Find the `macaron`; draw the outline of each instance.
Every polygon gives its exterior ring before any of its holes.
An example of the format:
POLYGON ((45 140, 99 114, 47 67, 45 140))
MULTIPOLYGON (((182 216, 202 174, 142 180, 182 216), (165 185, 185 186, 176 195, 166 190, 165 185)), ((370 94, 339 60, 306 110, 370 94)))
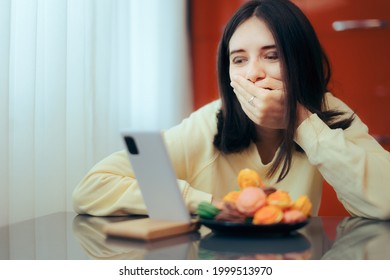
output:
POLYGON ((291 208, 297 210, 301 211, 306 217, 311 215, 312 208, 312 204, 310 200, 307 195, 302 195, 298 197, 298 198, 292 206, 291 208))
POLYGON ((204 201, 203 201, 199 203, 196 213, 200 216, 199 217, 206 219, 213 219, 221 210, 216 207, 212 204, 208 202, 204 201))
POLYGON ((247 217, 237 209, 235 203, 234 203, 227 201, 223 202, 223 206, 221 209, 220 213, 219 213, 213 218, 217 221, 226 221, 233 222, 244 223, 247 217))
POLYGON ((254 170, 247 168, 245 168, 240 171, 237 177, 237 181, 240 188, 241 189, 243 189, 247 187, 262 187, 263 183, 261 178, 259 174, 254 170))
POLYGON ((282 209, 285 209, 290 207, 293 205, 293 201, 292 201, 290 196, 288 192, 284 191, 279 189, 272 193, 268 195, 267 200, 267 204, 276 206, 282 209))
POLYGON ((282 222, 285 223, 297 223, 306 220, 307 216, 303 214, 300 210, 288 210, 283 213, 283 217, 282 222))
POLYGON ((240 195, 240 191, 232 191, 228 193, 223 197, 222 201, 227 202, 237 203, 236 202, 236 201, 239 195, 240 195))
POLYGON ((283 216, 283 211, 279 207, 272 205, 266 205, 255 212, 252 223, 255 224, 260 225, 273 224, 278 223, 282 220, 283 216))
POLYGON ((264 186, 263 189, 267 196, 271 194, 272 193, 274 193, 277 189, 273 187, 269 186, 264 186))
POLYGON ((240 193, 238 197, 237 196, 236 205, 237 209, 242 213, 250 217, 259 209, 266 204, 266 195, 264 191, 260 188, 258 187, 247 187, 240 191, 240 193))

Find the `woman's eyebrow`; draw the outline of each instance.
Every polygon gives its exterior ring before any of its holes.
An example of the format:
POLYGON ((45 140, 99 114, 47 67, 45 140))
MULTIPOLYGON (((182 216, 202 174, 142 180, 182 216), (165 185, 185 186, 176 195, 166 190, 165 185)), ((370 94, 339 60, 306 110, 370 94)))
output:
MULTIPOLYGON (((276 48, 276 45, 268 45, 261 47, 261 50, 267 50, 276 48)), ((246 51, 243 49, 236 49, 238 50, 234 50, 230 51, 229 56, 234 55, 232 54, 244 52, 246 51)))
POLYGON ((266 50, 276 48, 276 45, 269 45, 262 47, 261 50, 266 50))
POLYGON ((244 52, 246 51, 243 49, 236 49, 238 50, 234 50, 230 51, 229 56, 234 55, 232 54, 244 52))

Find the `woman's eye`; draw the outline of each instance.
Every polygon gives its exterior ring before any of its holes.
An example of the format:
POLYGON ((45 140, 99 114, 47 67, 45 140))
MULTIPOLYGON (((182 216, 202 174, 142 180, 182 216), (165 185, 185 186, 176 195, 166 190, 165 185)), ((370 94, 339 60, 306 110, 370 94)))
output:
POLYGON ((267 53, 265 57, 266 59, 273 60, 278 60, 279 57, 278 56, 277 52, 269 52, 271 53, 267 53))
POLYGON ((246 58, 242 57, 235 57, 232 59, 232 63, 235 64, 241 64, 245 62, 246 60, 246 58))

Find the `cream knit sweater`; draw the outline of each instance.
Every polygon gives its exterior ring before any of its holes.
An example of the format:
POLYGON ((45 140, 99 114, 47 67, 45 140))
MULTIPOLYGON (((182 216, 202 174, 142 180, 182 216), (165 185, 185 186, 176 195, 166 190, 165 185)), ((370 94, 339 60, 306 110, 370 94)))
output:
MULTIPOLYGON (((352 215, 371 218, 386 219, 390 218, 390 153, 385 150, 369 135, 366 126, 357 116, 349 129, 331 129, 314 113, 297 128, 295 141, 303 149, 304 153, 294 152, 290 172, 281 182, 276 183, 278 172, 274 177, 267 179, 265 175, 271 163, 263 164, 254 142, 244 152, 226 155, 219 152, 213 145, 213 139, 216 132, 216 114, 222 104, 217 100, 197 110, 180 124, 164 132, 164 136, 186 204, 191 211, 195 210, 200 201, 211 201, 212 197, 221 198, 230 191, 238 188, 236 179, 239 171, 244 168, 255 169, 262 177, 266 184, 288 191, 294 200, 301 194, 307 194, 313 203, 313 214, 316 215, 320 206, 323 180, 325 179, 335 190, 339 199, 352 215)), ((73 195, 74 208, 76 212, 100 216, 112 215, 147 214, 138 185, 128 159, 127 152, 123 150, 112 154, 95 165, 75 189, 73 195)), ((328 92, 326 99, 328 108, 353 112, 342 102, 328 92)))

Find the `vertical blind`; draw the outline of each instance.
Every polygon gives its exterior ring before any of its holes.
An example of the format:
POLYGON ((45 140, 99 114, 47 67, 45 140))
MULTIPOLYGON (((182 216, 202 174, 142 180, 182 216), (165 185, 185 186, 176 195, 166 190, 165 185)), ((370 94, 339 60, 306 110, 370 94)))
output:
POLYGON ((192 106, 187 35, 186 1, 176 0, 1 0, 0 5, 0 186, 0 226, 60 211, 72 210, 71 193, 78 182, 95 163, 112 152, 123 148, 119 133, 122 128, 166 129, 176 124, 191 112, 192 106))

